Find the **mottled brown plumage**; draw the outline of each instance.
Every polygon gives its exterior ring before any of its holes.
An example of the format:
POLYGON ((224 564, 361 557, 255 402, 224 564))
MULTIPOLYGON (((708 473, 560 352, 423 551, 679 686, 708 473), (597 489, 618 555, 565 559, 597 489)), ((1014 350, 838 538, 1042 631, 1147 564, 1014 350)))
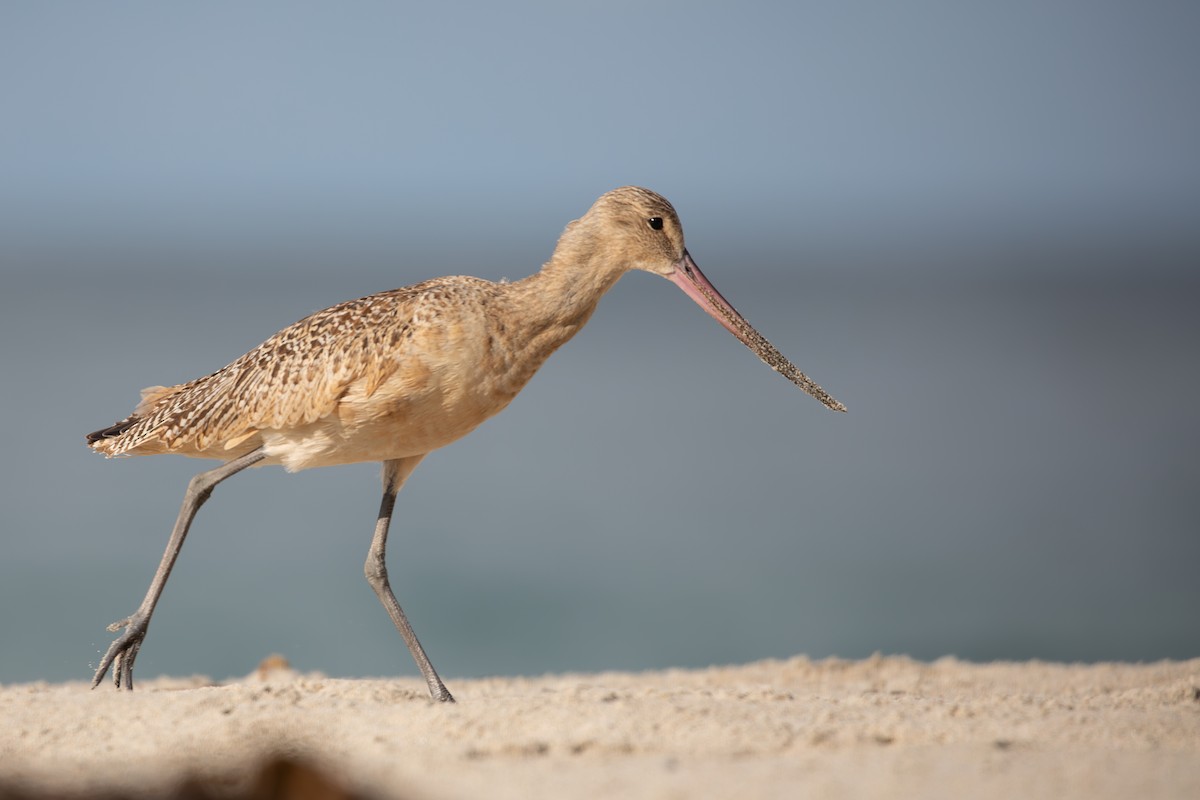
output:
MULTIPOLYGON (((415 397, 428 402, 430 365, 453 332, 435 321, 453 316, 487 326, 485 310, 496 296, 499 286, 470 277, 447 277, 338 304, 298 321, 217 372, 178 386, 147 388, 134 414, 91 442, 93 449, 110 456, 167 453, 228 460, 277 440, 281 432, 322 430, 329 436, 351 441, 361 429, 383 416, 395 424, 411 414, 415 397)), ((396 455, 413 455, 410 445, 388 442, 385 446, 401 450, 396 455)), ((330 439, 325 455, 336 458, 339 443, 330 439)), ((293 468, 322 465, 298 461, 293 468)))
POLYGON ((171 453, 226 462, 193 480, 158 573, 141 607, 113 629, 127 628, 102 660, 95 682, 114 664, 117 684, 131 686, 132 665, 157 600, 195 512, 217 483, 249 466, 279 463, 289 470, 365 461, 385 463, 385 496, 365 571, 420 666, 435 699, 451 699, 423 652, 387 583, 383 548, 396 492, 424 455, 461 437, 506 407, 548 357, 587 322, 603 294, 629 269, 644 270, 672 280, 768 364, 835 411, 846 409, 798 370, 725 301, 688 256, 677 214, 663 197, 642 188, 626 187, 604 194, 583 217, 567 226, 550 260, 533 276, 511 283, 495 283, 471 277, 446 277, 338 304, 298 321, 217 372, 178 386, 148 388, 130 417, 87 436, 89 447, 108 456, 171 453))

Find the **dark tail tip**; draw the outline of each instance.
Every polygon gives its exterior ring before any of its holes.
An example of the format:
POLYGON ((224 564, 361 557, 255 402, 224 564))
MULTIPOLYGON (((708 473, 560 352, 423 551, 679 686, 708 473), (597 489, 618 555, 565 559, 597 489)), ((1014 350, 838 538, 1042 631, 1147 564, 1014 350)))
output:
POLYGON ((90 433, 86 435, 86 442, 90 446, 104 439, 115 438, 119 436, 132 427, 139 421, 137 417, 132 416, 110 426, 90 433))

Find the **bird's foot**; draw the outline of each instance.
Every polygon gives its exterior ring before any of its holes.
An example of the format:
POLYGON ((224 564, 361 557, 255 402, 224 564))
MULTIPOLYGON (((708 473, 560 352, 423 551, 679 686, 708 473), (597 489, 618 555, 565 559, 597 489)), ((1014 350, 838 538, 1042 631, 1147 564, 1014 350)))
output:
POLYGON ((96 687, 104 678, 111 666, 114 682, 118 689, 124 686, 128 691, 133 689, 132 671, 138 653, 148 628, 148 618, 140 613, 135 614, 111 624, 106 629, 111 632, 116 632, 124 628, 124 632, 112 643, 103 657, 93 677, 92 688, 96 687))

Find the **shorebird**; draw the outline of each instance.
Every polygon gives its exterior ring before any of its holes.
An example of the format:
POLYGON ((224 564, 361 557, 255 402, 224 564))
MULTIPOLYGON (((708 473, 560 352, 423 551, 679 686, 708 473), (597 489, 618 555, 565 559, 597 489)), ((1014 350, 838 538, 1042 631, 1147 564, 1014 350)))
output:
POLYGON ((133 668, 156 605, 196 513, 219 483, 250 466, 280 465, 289 471, 367 461, 383 462, 383 496, 364 571, 368 581, 410 650, 435 700, 454 701, 417 638, 388 581, 384 550, 397 493, 425 455, 462 437, 507 406, 549 356, 583 327, 606 292, 629 270, 643 270, 671 280, 765 362, 833 411, 846 409, 787 360, 728 303, 701 272, 685 247, 682 226, 670 202, 643 187, 620 187, 601 196, 583 216, 567 225, 549 261, 535 274, 520 281, 496 283, 468 276, 443 277, 335 305, 298 321, 217 372, 180 385, 145 388, 133 413, 115 424, 87 435, 88 446, 106 456, 172 454, 219 460, 221 465, 192 477, 165 552, 142 603, 133 614, 107 627, 122 634, 110 645, 93 676, 93 689, 112 667, 115 686, 133 689, 133 668))

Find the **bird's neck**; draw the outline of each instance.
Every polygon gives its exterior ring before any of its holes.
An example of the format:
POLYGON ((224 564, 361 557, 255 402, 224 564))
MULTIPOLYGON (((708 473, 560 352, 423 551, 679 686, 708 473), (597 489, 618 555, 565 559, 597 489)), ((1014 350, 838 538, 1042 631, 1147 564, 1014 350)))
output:
POLYGON ((569 231, 560 242, 553 255, 539 272, 511 285, 510 298, 520 309, 527 346, 539 350, 547 348, 547 356, 579 331, 590 318, 602 296, 616 283, 626 269, 619 262, 595 248, 588 247, 588 237, 579 235, 582 231, 569 231))
POLYGON ((507 401, 519 391, 551 354, 578 332, 588 321, 604 293, 615 284, 625 270, 616 259, 604 257, 592 249, 578 246, 579 237, 564 236, 552 257, 539 272, 525 279, 504 285, 501 296, 507 312, 494 318, 489 337, 500 346, 495 349, 502 363, 498 363, 496 390, 507 401))

